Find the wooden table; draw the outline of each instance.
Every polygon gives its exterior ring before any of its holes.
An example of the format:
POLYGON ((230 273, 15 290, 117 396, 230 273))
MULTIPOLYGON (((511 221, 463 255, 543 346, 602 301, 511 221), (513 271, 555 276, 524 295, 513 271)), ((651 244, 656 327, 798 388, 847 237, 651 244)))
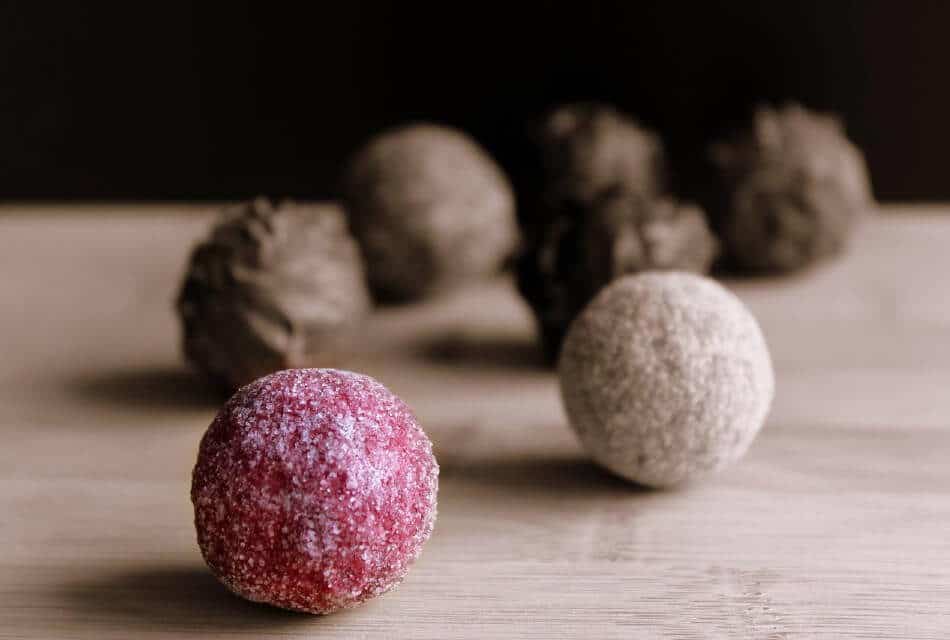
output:
POLYGON ((321 618, 280 611, 233 598, 208 574, 196 548, 188 490, 197 444, 218 402, 182 365, 172 304, 189 247, 208 225, 208 206, 84 206, 0 208, 0 638, 330 637, 351 638, 942 638, 950 637, 950 211, 941 207, 892 209, 863 228, 849 256, 796 278, 731 284, 760 319, 774 355, 779 389, 769 422, 743 462, 706 482, 679 491, 651 492, 624 485, 586 462, 563 417, 553 375, 538 365, 529 316, 507 281, 489 283, 427 305, 383 311, 374 320, 374 337, 350 367, 378 377, 412 405, 435 444, 442 469, 438 524, 422 556, 400 589, 357 609, 321 618))

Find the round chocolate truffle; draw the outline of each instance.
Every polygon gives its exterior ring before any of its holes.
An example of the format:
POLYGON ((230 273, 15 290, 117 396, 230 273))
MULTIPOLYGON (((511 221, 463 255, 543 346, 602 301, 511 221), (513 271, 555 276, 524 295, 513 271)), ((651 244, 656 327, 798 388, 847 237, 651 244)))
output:
POLYGON ((470 137, 452 128, 428 124, 415 124, 382 133, 370 141, 351 161, 344 178, 345 201, 352 229, 364 252, 370 286, 379 300, 390 302, 402 302, 420 298, 459 282, 478 278, 497 271, 514 250, 517 238, 513 196, 508 180, 492 158, 470 137))
POLYGON ((675 486, 727 465, 743 455, 765 421, 773 397, 774 379, 768 348, 756 320, 737 297, 709 278, 682 272, 651 272, 620 278, 601 291, 573 323, 564 344, 559 363, 560 386, 567 414, 584 447, 598 464, 629 480, 653 487, 675 486))
POLYGON ((711 154, 716 174, 716 187, 710 209, 724 245, 727 260, 738 270, 750 272, 786 272, 804 267, 824 257, 838 253, 845 246, 858 218, 873 207, 873 197, 863 155, 846 137, 841 123, 833 117, 815 113, 795 104, 779 109, 759 108, 748 126, 731 139, 713 146, 711 154))
MULTIPOLYGON (((559 208, 561 203, 567 201, 572 206, 588 206, 599 200, 605 192, 617 188, 649 196, 665 191, 664 151, 658 136, 610 106, 596 103, 578 103, 559 106, 544 117, 538 127, 535 142, 540 165, 539 199, 543 208, 559 208)), ((548 217, 540 211, 542 224, 548 217)))
POLYGON ((434 528, 439 470, 429 440, 406 405, 379 383, 366 376, 329 368, 279 371, 240 389, 218 414, 201 441, 191 492, 199 547, 210 569, 230 590, 247 599, 299 611, 320 614, 351 607, 391 589, 402 580, 434 528))
POLYGON ((518 288, 535 313, 544 351, 552 363, 556 358, 563 336, 573 318, 602 287, 620 275, 652 269, 708 270, 717 253, 717 243, 707 226, 703 211, 694 205, 678 203, 666 195, 665 156, 659 137, 609 106, 595 103, 581 103, 559 106, 542 119, 535 138, 538 174, 526 184, 522 207, 523 247, 518 262, 518 288))
POLYGON ((182 323, 185 357, 227 391, 234 389, 262 375, 282 369, 333 358, 346 349, 359 320, 368 310, 370 305, 360 253, 347 228, 342 210, 334 204, 297 204, 287 201, 276 207, 263 198, 225 210, 208 237, 193 251, 177 304, 182 323))
POLYGON ((706 272, 717 255, 718 243, 707 225, 703 211, 695 205, 679 203, 668 197, 647 197, 636 192, 613 189, 604 193, 599 200, 584 208, 564 209, 546 225, 535 228, 518 262, 518 280, 519 290, 535 312, 545 353, 552 362, 556 359, 564 335, 573 319, 601 288, 620 276, 647 270, 682 270, 706 272))

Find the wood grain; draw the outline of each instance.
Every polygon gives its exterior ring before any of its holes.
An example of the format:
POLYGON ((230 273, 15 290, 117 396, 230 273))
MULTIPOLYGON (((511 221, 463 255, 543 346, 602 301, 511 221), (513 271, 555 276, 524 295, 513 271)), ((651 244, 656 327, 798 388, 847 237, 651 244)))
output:
POLYGON ((950 634, 950 288, 950 211, 940 207, 894 210, 865 226, 848 256, 790 280, 730 282, 761 320, 775 359, 779 391, 768 425, 741 464, 701 484, 673 492, 650 492, 626 485, 587 463, 564 420, 553 375, 539 366, 529 316, 507 281, 488 283, 423 306, 386 310, 373 318, 364 350, 347 364, 377 377, 413 406, 433 440, 443 469, 436 532, 402 587, 356 610, 321 618, 292 614, 244 602, 226 593, 207 573, 196 548, 187 491, 198 440, 216 410, 217 399, 181 365, 171 304, 189 247, 208 225, 207 207, 150 206, 63 208, 0 208, 0 435, 0 638, 555 638, 947 638, 950 634))

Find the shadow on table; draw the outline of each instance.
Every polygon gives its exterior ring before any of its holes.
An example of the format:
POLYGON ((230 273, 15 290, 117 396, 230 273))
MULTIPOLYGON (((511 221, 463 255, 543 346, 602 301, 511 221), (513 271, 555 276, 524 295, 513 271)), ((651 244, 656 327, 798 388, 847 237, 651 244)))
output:
POLYGON ((429 363, 479 369, 518 369, 544 371, 548 368, 538 345, 531 339, 512 336, 488 336, 480 337, 460 332, 452 332, 420 340, 415 347, 416 354, 429 363))
POLYGON ((288 611, 244 600, 232 594, 203 567, 153 567, 132 571, 110 573, 95 579, 68 584, 63 587, 66 600, 70 602, 78 619, 93 626, 134 630, 173 630, 192 633, 207 632, 213 634, 226 633, 230 630, 245 632, 249 629, 272 629, 318 621, 322 617, 288 611))
POLYGON ((440 483, 444 487, 459 484, 474 484, 494 489, 503 489, 509 495, 514 494, 523 497, 549 497, 557 499, 572 497, 596 495, 603 496, 630 496, 655 493, 652 489, 626 481, 604 470, 590 461, 581 458, 559 457, 543 457, 539 458, 518 458, 459 462, 441 461, 440 483))
POLYGON ((70 381, 70 389, 81 397, 98 403, 138 408, 175 408, 190 409, 203 408, 214 409, 223 401, 222 395, 194 372, 184 368, 167 368, 141 369, 116 370, 88 374, 70 381))

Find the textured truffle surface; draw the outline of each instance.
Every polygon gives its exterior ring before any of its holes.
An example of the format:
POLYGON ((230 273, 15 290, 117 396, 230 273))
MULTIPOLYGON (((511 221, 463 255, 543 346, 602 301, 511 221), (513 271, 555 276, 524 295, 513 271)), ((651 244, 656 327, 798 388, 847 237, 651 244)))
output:
POLYGON ((598 201, 583 209, 562 209, 561 214, 552 216, 547 224, 537 229, 519 258, 518 281, 519 289, 534 311, 540 331, 544 350, 551 361, 555 360, 565 333, 572 320, 601 288, 620 276, 647 270, 670 269, 707 272, 718 253, 718 242, 708 227, 703 211, 694 205, 679 203, 670 198, 655 198, 618 190, 604 192, 598 201))
POLYGON ((846 138, 840 121, 830 116, 818 114, 794 104, 780 109, 762 108, 757 110, 750 124, 731 139, 713 146, 712 157, 717 174, 716 189, 710 207, 725 246, 727 257, 734 267, 747 271, 781 272, 795 270, 838 252, 845 246, 858 218, 874 206, 869 179, 862 153, 846 138))
POLYGON ((774 378, 767 346, 755 318, 734 295, 708 278, 681 272, 650 272, 621 278, 602 290, 573 323, 565 341, 559 363, 561 392, 570 422, 593 459, 611 471, 634 482, 656 487, 677 485, 733 462, 743 455, 766 419, 774 391, 774 378))
POLYGON ((553 110, 541 121, 536 138, 542 174, 540 181, 541 198, 549 206, 557 207, 565 201, 575 206, 589 205, 599 200, 605 191, 620 187, 624 190, 650 196, 665 191, 665 163, 662 145, 658 136, 608 105, 593 103, 566 104, 553 110))
POLYGON ((211 570, 226 586, 242 597, 284 608, 320 614, 356 605, 388 590, 400 582, 433 530, 439 472, 430 443, 408 408, 382 385, 367 376, 330 369, 302 369, 277 372, 240 389, 218 414, 201 441, 191 492, 200 549, 211 570))
POLYGON ((717 254, 718 244, 706 223, 704 211, 694 205, 677 203, 666 192, 665 163, 662 145, 658 136, 606 104, 582 103, 559 106, 541 120, 535 142, 539 175, 525 187, 522 206, 523 246, 518 261, 518 288, 535 313, 544 352, 553 363, 570 321, 603 286, 620 275, 651 269, 671 269, 707 271, 717 254))
POLYGON ((360 150, 349 165, 344 178, 345 200, 353 231, 363 249, 371 288, 380 300, 394 302, 416 299, 462 281, 478 278, 496 271, 515 249, 517 238, 513 193, 507 179, 492 158, 473 140, 461 132, 447 127, 428 124, 416 124, 382 133, 360 150))
POLYGON ((343 350, 370 305, 360 253, 348 231, 342 209, 332 204, 305 205, 286 202, 276 207, 263 198, 225 210, 207 239, 193 251, 178 301, 186 357, 225 389, 231 390, 260 376, 278 370, 333 358, 343 350))

